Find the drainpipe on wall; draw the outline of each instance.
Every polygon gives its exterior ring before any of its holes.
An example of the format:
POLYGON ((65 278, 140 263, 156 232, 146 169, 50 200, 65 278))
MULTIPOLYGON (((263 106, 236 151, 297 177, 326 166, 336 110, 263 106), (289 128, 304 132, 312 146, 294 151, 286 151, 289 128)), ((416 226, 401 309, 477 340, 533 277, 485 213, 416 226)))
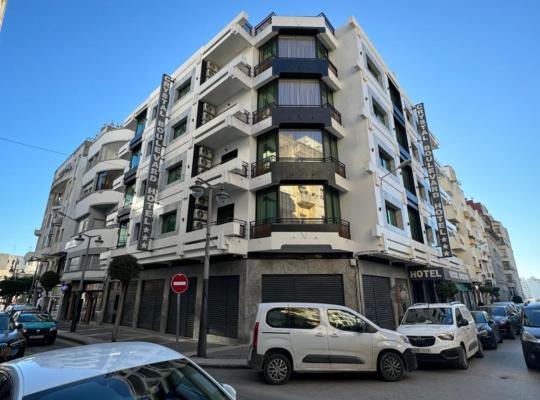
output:
POLYGON ((361 283, 361 278, 359 270, 360 266, 359 253, 357 252, 352 254, 354 258, 350 260, 351 266, 351 267, 355 268, 356 280, 356 294, 357 306, 358 312, 364 315, 364 308, 362 300, 361 283))

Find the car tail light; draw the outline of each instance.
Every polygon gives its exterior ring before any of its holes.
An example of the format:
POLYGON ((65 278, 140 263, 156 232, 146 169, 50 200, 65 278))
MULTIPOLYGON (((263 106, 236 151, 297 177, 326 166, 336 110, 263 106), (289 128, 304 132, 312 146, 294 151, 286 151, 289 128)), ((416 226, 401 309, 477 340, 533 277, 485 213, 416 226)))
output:
POLYGON ((257 351, 258 340, 259 326, 259 322, 256 322, 254 327, 253 334, 253 340, 252 345, 254 353, 258 352, 257 351))

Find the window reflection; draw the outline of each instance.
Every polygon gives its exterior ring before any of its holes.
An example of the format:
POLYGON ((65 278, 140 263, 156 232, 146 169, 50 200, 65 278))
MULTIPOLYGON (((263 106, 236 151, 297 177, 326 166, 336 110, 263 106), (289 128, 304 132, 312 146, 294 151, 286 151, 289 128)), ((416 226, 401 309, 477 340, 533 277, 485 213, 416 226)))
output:
POLYGON ((290 186, 280 186, 280 211, 282 219, 316 219, 325 217, 324 196, 324 189, 322 185, 306 185, 290 186))
POLYGON ((279 145, 280 160, 282 158, 314 158, 318 159, 323 158, 323 153, 322 132, 319 130, 280 130, 279 145))

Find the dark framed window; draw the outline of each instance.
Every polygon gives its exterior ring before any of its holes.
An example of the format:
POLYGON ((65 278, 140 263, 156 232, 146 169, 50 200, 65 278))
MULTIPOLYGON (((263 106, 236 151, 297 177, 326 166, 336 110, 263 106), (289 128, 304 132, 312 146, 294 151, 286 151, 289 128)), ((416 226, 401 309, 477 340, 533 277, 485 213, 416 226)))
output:
POLYGON ((184 83, 177 88, 175 92, 175 102, 179 101, 181 99, 187 95, 190 92, 191 88, 191 79, 190 79, 184 83))
POLYGON ((375 64, 373 60, 368 56, 366 56, 366 62, 367 68, 368 70, 379 83, 382 84, 382 74, 375 64))
POLYGON ((238 150, 236 149, 233 150, 226 153, 221 156, 221 163, 225 163, 225 162, 229 161, 238 157, 238 150))
POLYGON ((173 140, 179 137, 187 132, 187 117, 186 117, 172 127, 172 138, 173 140))
POLYGON ((385 204, 386 219, 388 224, 400 228, 401 230, 403 226, 402 221, 401 214, 401 210, 397 207, 387 201, 385 204))
POLYGON ((277 37, 274 37, 259 48, 259 62, 261 62, 277 57, 278 52, 277 43, 277 37))
POLYGON ((278 103, 278 80, 274 80, 264 86, 258 90, 257 95, 257 109, 261 110, 265 108, 278 103))
POLYGON ((146 149, 146 153, 145 156, 148 157, 151 153, 152 152, 153 140, 150 140, 147 145, 146 149))
POLYGON ((376 119, 382 124, 386 126, 387 126, 387 114, 383 107, 373 98, 372 99, 372 111, 376 119))
POLYGON ((428 244, 433 244, 435 240, 432 227, 429 225, 425 224, 426 236, 426 237, 428 244))
POLYGON ((139 114, 138 114, 136 118, 136 122, 135 137, 141 135, 144 131, 146 123, 147 110, 146 109, 139 114))
POLYGON ((420 216, 418 210, 410 206, 407 207, 408 211, 409 221, 412 239, 418 242, 424 243, 422 228, 420 216))
POLYGON ((340 207, 340 203, 339 192, 333 188, 329 187, 325 187, 325 217, 332 219, 341 219, 340 207))
POLYGON ((174 232, 176 228, 176 223, 177 211, 174 211, 169 213, 162 215, 161 220, 162 220, 161 233, 163 234, 171 232, 174 232))
POLYGON ((140 190, 140 196, 144 196, 146 191, 146 188, 147 180, 143 180, 141 183, 140 190))
POLYGON ((135 183, 130 184, 126 185, 125 191, 124 202, 124 206, 128 206, 132 204, 135 194, 135 183))
POLYGON ((152 109, 151 120, 155 120, 157 116, 158 107, 157 103, 152 109))
POLYGON ((121 222, 119 225, 118 231, 117 246, 119 248, 125 247, 127 242, 128 234, 128 226, 129 222, 127 221, 125 222, 121 222))
POLYGON ((411 193, 415 195, 416 195, 414 176, 412 168, 410 166, 406 166, 402 168, 402 175, 404 187, 411 193))
POLYGON ((108 190, 112 189, 113 185, 113 181, 121 175, 123 171, 115 170, 111 171, 105 171, 101 172, 97 175, 96 184, 95 190, 108 190))
POLYGON ((262 190, 257 192, 256 197, 256 220, 259 222, 273 222, 277 218, 278 212, 278 207, 277 188, 273 187, 268 189, 262 190))
POLYGON ((384 150, 380 147, 378 148, 380 165, 389 172, 393 172, 395 168, 394 162, 394 158, 384 150))
POLYGON ((257 159, 258 161, 272 157, 277 157, 278 153, 278 146, 277 131, 272 131, 261 135, 257 139, 257 159))
POLYGON ((396 138, 399 144, 408 152, 409 150, 408 145, 408 141, 405 126, 394 116, 393 121, 394 119, 394 125, 396 134, 396 138))
POLYGON ((234 221, 234 204, 230 204, 218 208, 217 211, 216 225, 227 223, 234 221))
POLYGON ((167 184, 170 184, 179 180, 182 178, 182 162, 179 162, 179 163, 167 169, 167 184))
POLYGON ((321 104, 323 105, 327 104, 334 105, 333 90, 328 87, 325 83, 321 81, 320 83, 321 97, 321 104))
POLYGON ((130 160, 130 169, 134 169, 137 168, 140 163, 141 153, 141 146, 136 147, 138 148, 132 150, 132 152, 130 160))
POLYGON ((140 224, 139 222, 135 224, 133 232, 133 239, 138 241, 140 233, 141 223, 140 224))
POLYGON ((390 78, 388 80, 391 99, 394 106, 401 112, 403 112, 402 109, 402 105, 400 91, 390 78))

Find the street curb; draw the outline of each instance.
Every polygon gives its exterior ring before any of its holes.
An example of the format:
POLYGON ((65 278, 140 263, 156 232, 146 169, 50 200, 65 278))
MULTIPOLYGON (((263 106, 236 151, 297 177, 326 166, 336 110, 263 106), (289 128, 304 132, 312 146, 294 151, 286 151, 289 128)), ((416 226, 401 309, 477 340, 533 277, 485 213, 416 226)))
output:
POLYGON ((56 336, 60 339, 73 342, 82 345, 87 345, 92 344, 103 343, 105 342, 99 339, 81 337, 81 335, 71 333, 63 331, 58 331, 56 336))
POLYGON ((243 359, 204 359, 195 357, 190 359, 198 365, 204 368, 229 369, 249 369, 247 362, 247 360, 243 359))

